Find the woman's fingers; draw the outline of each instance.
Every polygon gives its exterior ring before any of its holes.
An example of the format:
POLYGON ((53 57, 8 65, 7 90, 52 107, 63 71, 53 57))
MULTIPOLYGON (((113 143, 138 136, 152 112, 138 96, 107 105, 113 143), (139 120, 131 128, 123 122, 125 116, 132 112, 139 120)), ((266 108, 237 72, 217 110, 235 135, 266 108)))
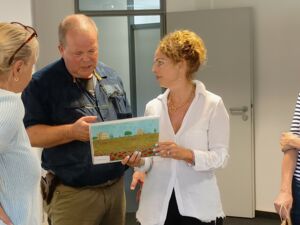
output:
POLYGON ((135 167, 140 166, 141 162, 141 152, 137 151, 135 151, 130 157, 129 155, 124 158, 121 162, 123 165, 127 165, 133 167, 135 167))

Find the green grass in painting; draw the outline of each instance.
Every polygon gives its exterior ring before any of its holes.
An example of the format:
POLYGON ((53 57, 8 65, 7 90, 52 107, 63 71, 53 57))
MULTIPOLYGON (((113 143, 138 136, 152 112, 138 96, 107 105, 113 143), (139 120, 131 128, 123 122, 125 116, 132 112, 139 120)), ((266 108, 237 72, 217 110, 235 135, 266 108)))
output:
POLYGON ((147 156, 152 155, 152 150, 154 146, 154 145, 158 140, 159 133, 148 133, 146 134, 142 134, 131 136, 126 136, 117 138, 113 138, 105 140, 101 140, 97 139, 93 140, 94 156, 98 156, 109 155, 111 156, 111 160, 118 160, 122 159, 127 155, 137 150, 142 152, 142 156, 147 156))

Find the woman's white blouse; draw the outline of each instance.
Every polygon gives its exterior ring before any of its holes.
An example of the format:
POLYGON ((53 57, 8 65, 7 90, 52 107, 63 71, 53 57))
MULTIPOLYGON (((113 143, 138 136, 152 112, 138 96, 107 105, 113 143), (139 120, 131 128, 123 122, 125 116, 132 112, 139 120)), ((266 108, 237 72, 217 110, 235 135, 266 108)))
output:
POLYGON ((194 152, 195 158, 195 164, 192 166, 184 161, 158 157, 160 156, 145 159, 145 165, 138 170, 146 171, 147 175, 145 180, 137 213, 137 219, 144 225, 161 225, 165 222, 169 201, 174 188, 179 211, 181 215, 194 217, 204 222, 212 221, 219 217, 224 217, 219 191, 215 175, 215 170, 225 165, 228 159, 229 129, 229 117, 222 100, 220 97, 206 90, 204 84, 199 81, 195 80, 196 87, 195 96, 184 118, 181 127, 175 135, 168 115, 167 102, 168 90, 163 94, 152 100, 146 105, 145 116, 156 115, 160 116, 160 141, 168 141, 172 140, 182 147, 190 149, 194 152))

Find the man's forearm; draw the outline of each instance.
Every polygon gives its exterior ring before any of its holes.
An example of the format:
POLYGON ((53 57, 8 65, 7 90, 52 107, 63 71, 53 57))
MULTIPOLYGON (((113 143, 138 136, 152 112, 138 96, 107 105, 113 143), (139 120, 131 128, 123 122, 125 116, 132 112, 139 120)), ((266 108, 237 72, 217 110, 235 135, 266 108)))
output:
POLYGON ((74 140, 71 133, 71 126, 73 125, 61 125, 57 126, 41 125, 33 125, 35 126, 31 126, 26 129, 32 146, 34 147, 47 148, 52 147, 70 142, 74 140))

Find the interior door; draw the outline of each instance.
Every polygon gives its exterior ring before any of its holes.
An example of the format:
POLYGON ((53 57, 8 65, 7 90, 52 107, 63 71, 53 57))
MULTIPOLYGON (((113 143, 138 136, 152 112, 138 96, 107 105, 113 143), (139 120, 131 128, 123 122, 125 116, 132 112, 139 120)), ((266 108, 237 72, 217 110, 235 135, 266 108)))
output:
POLYGON ((226 168, 217 171, 218 183, 221 191, 222 201, 225 212, 227 216, 247 217, 251 218, 254 217, 255 206, 254 197, 254 178, 253 121, 252 86, 253 62, 252 58, 253 54, 252 12, 250 8, 236 8, 232 9, 223 9, 207 10, 167 13, 167 31, 170 32, 176 29, 189 29, 199 34, 203 39, 208 50, 208 60, 206 66, 197 74, 197 78, 202 81, 210 91, 222 96, 230 117, 231 134, 230 135, 230 159, 226 168))

